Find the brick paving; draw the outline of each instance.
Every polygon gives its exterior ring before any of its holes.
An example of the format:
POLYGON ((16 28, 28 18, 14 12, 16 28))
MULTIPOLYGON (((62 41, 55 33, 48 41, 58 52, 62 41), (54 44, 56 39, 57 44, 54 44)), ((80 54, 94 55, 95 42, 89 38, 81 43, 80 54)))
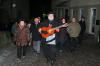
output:
MULTIPOLYGON (((75 51, 71 53, 68 49, 65 49, 63 53, 58 53, 57 58, 55 65, 56 66, 100 66, 100 48, 99 48, 97 43, 95 42, 93 38, 87 38, 89 39, 85 39, 80 48, 79 48, 75 51)), ((36 55, 32 50, 31 48, 28 48, 26 57, 22 59, 22 62, 17 62, 16 57, 16 48, 13 44, 12 46, 3 50, 0 55, 0 66, 50 66, 50 64, 46 63, 46 59, 45 59, 43 54, 41 50, 41 54, 40 55, 36 55)))

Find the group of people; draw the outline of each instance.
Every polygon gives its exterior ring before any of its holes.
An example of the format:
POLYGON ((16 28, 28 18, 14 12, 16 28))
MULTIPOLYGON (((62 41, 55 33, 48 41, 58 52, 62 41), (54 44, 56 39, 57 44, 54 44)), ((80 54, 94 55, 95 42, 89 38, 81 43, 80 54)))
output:
POLYGON ((35 53, 36 52, 37 54, 41 54, 40 53, 42 47, 44 55, 46 58, 48 63, 52 64, 50 65, 54 65, 54 64, 56 60, 56 53, 58 48, 58 51, 63 52, 63 48, 66 43, 67 40, 70 40, 70 47, 71 51, 75 50, 79 45, 81 42, 78 41, 81 40, 82 40, 83 35, 85 31, 85 27, 84 25, 84 30, 81 29, 83 29, 82 26, 83 28, 83 23, 85 24, 83 17, 82 20, 78 23, 76 20, 76 18, 72 18, 72 20, 70 23, 68 20, 67 22, 65 18, 61 18, 61 20, 59 21, 55 20, 55 16, 53 12, 50 12, 49 14, 48 12, 47 19, 42 22, 41 21, 40 17, 38 17, 34 18, 34 22, 33 20, 30 25, 26 26, 28 25, 26 24, 24 19, 19 19, 16 24, 16 30, 12 31, 13 33, 13 40, 15 44, 17 47, 17 57, 20 62, 21 58, 24 58, 26 54, 26 49, 29 43, 31 42, 31 45, 35 53), (41 44, 43 44, 42 46, 41 48, 41 44))

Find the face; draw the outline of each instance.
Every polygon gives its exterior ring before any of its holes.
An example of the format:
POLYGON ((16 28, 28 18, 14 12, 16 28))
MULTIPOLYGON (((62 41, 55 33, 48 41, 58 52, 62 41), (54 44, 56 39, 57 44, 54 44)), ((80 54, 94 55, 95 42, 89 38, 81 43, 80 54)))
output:
POLYGON ((39 20, 42 20, 40 19, 42 18, 38 17, 39 20))
POLYGON ((65 23, 65 19, 62 19, 62 22, 65 23))
POLYGON ((24 21, 20 21, 19 25, 21 26, 25 26, 25 22, 24 21))
POLYGON ((83 21, 86 19, 82 18, 82 22, 83 21))
POLYGON ((72 22, 76 22, 76 19, 74 18, 72 18, 72 22))
POLYGON ((39 22, 39 19, 37 18, 34 19, 35 22, 39 22))
POLYGON ((50 21, 54 20, 54 14, 50 14, 49 13, 48 18, 50 21))

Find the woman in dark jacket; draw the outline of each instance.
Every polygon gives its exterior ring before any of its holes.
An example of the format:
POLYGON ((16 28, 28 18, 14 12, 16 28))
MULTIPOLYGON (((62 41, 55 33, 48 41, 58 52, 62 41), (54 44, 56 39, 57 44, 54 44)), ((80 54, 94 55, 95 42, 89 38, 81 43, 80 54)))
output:
MULTIPOLYGON (((63 50, 64 44, 67 39, 68 41, 68 33, 66 29, 66 27, 61 27, 59 32, 58 35, 59 40, 58 41, 59 52, 62 52, 63 50)), ((62 25, 66 23, 66 22, 65 18, 61 18, 60 24, 62 25)))
POLYGON ((81 43, 85 33, 86 28, 85 19, 84 17, 81 17, 81 20, 79 22, 81 29, 79 37, 79 41, 81 45, 81 43))
POLYGON ((32 34, 32 42, 34 51, 36 51, 36 53, 40 53, 40 48, 41 40, 41 36, 38 30, 39 30, 39 24, 40 24, 39 20, 40 22, 39 18, 35 18, 33 22, 32 22, 30 27, 30 31, 32 34))
POLYGON ((17 57, 19 62, 21 59, 21 57, 25 57, 26 51, 26 47, 28 43, 29 39, 29 30, 26 26, 25 21, 23 19, 19 19, 17 26, 17 27, 16 31, 14 35, 14 39, 16 43, 17 49, 17 57))

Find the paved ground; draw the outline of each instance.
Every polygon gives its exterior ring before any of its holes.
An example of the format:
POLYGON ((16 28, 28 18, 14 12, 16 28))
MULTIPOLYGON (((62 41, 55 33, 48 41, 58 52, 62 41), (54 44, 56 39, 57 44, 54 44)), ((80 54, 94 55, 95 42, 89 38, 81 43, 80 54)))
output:
MULTIPOLYGON (((57 56, 57 60, 55 66, 100 66, 100 48, 99 48, 97 43, 96 43, 92 37, 86 37, 86 38, 82 44, 80 48, 79 48, 74 52, 70 53, 68 49, 64 50, 64 51, 63 53, 59 53, 57 56)), ((0 51, 0 66, 50 66, 50 65, 46 63, 46 60, 43 55, 41 51, 41 55, 37 55, 33 52, 31 48, 28 48, 28 51, 26 57, 22 59, 22 63, 21 61, 20 63, 16 61, 16 47, 13 45, 11 45, 11 46, 0 51)))

